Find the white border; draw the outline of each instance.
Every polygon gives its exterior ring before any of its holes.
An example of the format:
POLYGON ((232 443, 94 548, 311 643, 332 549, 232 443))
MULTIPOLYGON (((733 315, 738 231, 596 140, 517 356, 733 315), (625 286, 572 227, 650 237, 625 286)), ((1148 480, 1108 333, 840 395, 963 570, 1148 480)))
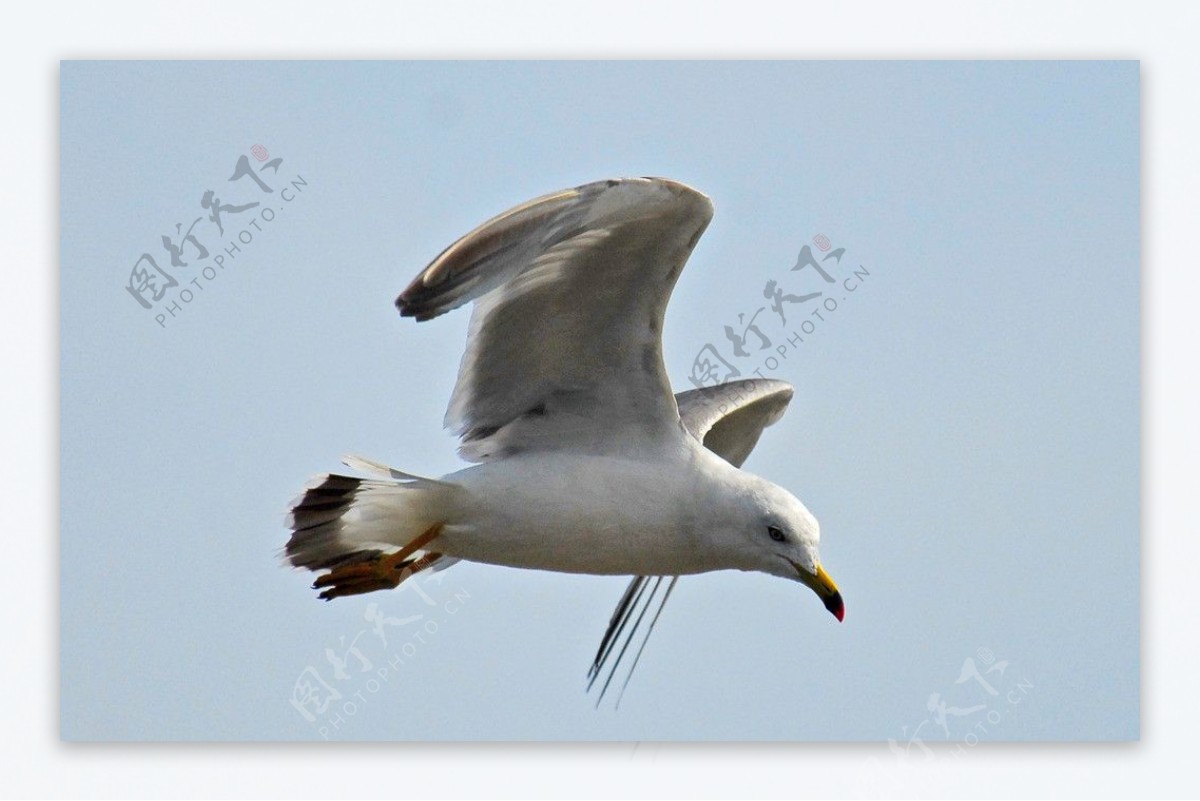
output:
POLYGON ((694 1, 660 5, 616 0, 585 5, 452 3, 414 5, 342 2, 313 9, 291 3, 206 1, 184 5, 136 3, 14 5, 4 25, 3 225, 7 284, 0 296, 5 375, 3 484, 8 495, 3 613, 3 791, 21 796, 366 796, 826 796, 896 794, 917 797, 1063 795, 1150 797, 1200 790, 1191 772, 1200 652, 1196 626, 1198 553, 1194 506, 1197 466, 1197 263, 1192 234, 1197 216, 1197 101, 1200 12, 1184 4, 972 3, 937 2, 788 4, 741 1, 720 12, 694 1), (764 58, 1124 58, 1142 60, 1143 126, 1144 513, 1143 518, 1143 742, 1127 746, 983 746, 955 765, 892 764, 885 747, 745 745, 647 746, 417 746, 217 745, 77 746, 57 740, 57 371, 58 59, 59 58, 541 58, 564 57, 764 58))

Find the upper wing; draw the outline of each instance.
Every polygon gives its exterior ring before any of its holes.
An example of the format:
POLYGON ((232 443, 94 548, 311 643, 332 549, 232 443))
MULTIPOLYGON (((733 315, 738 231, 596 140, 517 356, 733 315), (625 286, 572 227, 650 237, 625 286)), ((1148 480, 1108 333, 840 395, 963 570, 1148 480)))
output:
POLYGON ((750 379, 722 384, 717 386, 692 390, 675 395, 680 416, 687 430, 708 448, 735 466, 740 467, 758 442, 763 430, 781 418, 794 394, 793 386, 785 382, 767 379, 750 379))
MULTIPOLYGON (((793 395, 793 386, 783 381, 751 379, 679 393, 675 396, 681 418, 687 430, 708 448, 735 466, 740 467, 756 444, 763 430, 777 421, 784 413, 793 395)), ((622 694, 629 681, 659 617, 679 577, 672 576, 660 596, 659 592, 666 577, 635 576, 631 581, 615 609, 588 674, 590 690, 609 660, 613 659, 608 675, 601 687, 597 704, 602 700, 639 627, 656 600, 658 605, 621 687, 622 694)))
POLYGON ((532 200, 488 221, 446 249, 403 291, 396 303, 402 314, 424 321, 475 300, 466 349, 446 416, 446 425, 463 438, 465 457, 480 460, 532 447, 588 448, 627 435, 635 437, 677 426, 679 418, 661 358, 661 328, 669 295, 687 258, 711 218, 712 206, 705 196, 681 184, 663 179, 640 178, 597 182, 532 200))

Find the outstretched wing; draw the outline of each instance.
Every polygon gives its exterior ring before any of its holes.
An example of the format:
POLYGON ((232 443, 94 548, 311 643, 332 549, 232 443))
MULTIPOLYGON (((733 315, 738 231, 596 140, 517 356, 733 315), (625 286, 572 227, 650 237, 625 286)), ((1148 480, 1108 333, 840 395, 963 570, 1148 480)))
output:
POLYGON ((662 361, 661 330, 668 298, 683 265, 712 216, 711 202, 696 190, 665 179, 640 178, 597 182, 538 198, 495 217, 450 246, 419 275, 396 301, 402 315, 425 321, 474 300, 467 345, 446 416, 446 425, 463 438, 463 456, 476 462, 530 449, 588 450, 677 430, 679 416, 662 361))
POLYGON ((742 465, 757 443, 764 429, 778 421, 784 413, 794 394, 793 386, 783 381, 765 379, 751 379, 731 382, 708 388, 695 389, 675 395, 682 421, 689 432, 703 443, 705 447, 737 467, 742 465))
MULTIPOLYGON (((793 387, 786 382, 762 379, 737 381, 681 393, 675 395, 681 419, 688 431, 708 448, 735 466, 740 467, 758 442, 763 430, 777 421, 782 416, 793 396, 793 387)), ((637 576, 632 579, 617 605, 588 674, 588 690, 592 688, 609 660, 613 660, 597 700, 598 706, 647 614, 657 601, 657 608, 649 618, 649 625, 621 687, 621 695, 630 679, 658 619, 678 580, 678 576, 637 576)))

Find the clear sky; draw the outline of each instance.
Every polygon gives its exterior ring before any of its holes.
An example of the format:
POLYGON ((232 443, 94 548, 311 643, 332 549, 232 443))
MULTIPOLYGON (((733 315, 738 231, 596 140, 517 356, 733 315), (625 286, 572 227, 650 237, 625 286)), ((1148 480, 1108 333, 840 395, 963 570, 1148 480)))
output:
POLYGON ((62 68, 61 731, 66 739, 719 739, 888 740, 913 753, 926 741, 1131 739, 1138 737, 1139 70, 1136 62, 984 63, 177 63, 65 63, 62 68), (847 600, 840 626, 804 587, 765 576, 725 572, 681 580, 618 712, 584 694, 584 674, 625 580, 458 564, 434 583, 328 604, 316 601, 308 576, 280 567, 284 508, 304 482, 355 452, 428 476, 460 466, 441 421, 465 338, 465 311, 420 326, 395 314, 392 299, 442 247, 489 216, 536 195, 599 178, 658 174, 688 183, 712 197, 717 214, 679 282, 667 318, 664 355, 676 389, 687 389, 695 356, 709 343, 735 368, 792 381, 798 389, 788 415, 766 433, 745 467, 793 490, 822 521, 822 559, 847 600), (836 283, 791 266, 820 234, 843 256, 823 263, 836 283), (767 282, 792 295, 823 291, 821 299, 769 308, 767 282), (334 698, 324 710, 297 700, 297 682, 334 698), (723 328, 742 332, 753 316, 757 327, 738 358, 723 328), (128 288, 134 267, 158 278, 137 297, 128 288), (201 203, 208 190, 223 209, 221 234, 201 203), (172 266, 166 234, 187 266, 172 266))

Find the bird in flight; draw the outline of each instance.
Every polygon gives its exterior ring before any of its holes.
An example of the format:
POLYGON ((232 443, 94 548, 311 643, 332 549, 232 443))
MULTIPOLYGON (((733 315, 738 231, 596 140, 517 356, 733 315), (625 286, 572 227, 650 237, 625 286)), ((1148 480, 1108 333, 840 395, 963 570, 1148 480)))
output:
POLYGON ((467 344, 444 422, 461 440, 459 454, 473 465, 434 480, 358 457, 347 457, 344 464, 373 478, 329 474, 316 477, 290 506, 285 557, 295 567, 320 572, 313 585, 323 600, 393 588, 420 571, 444 569, 460 560, 540 570, 633 577, 610 620, 588 675, 588 688, 600 683, 599 704, 644 622, 648 623, 625 679, 626 684, 679 576, 726 569, 763 572, 805 584, 840 622, 844 616, 843 597, 819 561, 819 523, 795 495, 740 468, 766 427, 780 418, 793 394, 783 381, 748 379, 673 394, 663 362, 661 336, 667 301, 680 272, 713 214, 708 197, 680 183, 656 177, 598 181, 534 199, 494 217, 449 246, 395 300, 401 315, 422 322, 473 302, 467 344))

